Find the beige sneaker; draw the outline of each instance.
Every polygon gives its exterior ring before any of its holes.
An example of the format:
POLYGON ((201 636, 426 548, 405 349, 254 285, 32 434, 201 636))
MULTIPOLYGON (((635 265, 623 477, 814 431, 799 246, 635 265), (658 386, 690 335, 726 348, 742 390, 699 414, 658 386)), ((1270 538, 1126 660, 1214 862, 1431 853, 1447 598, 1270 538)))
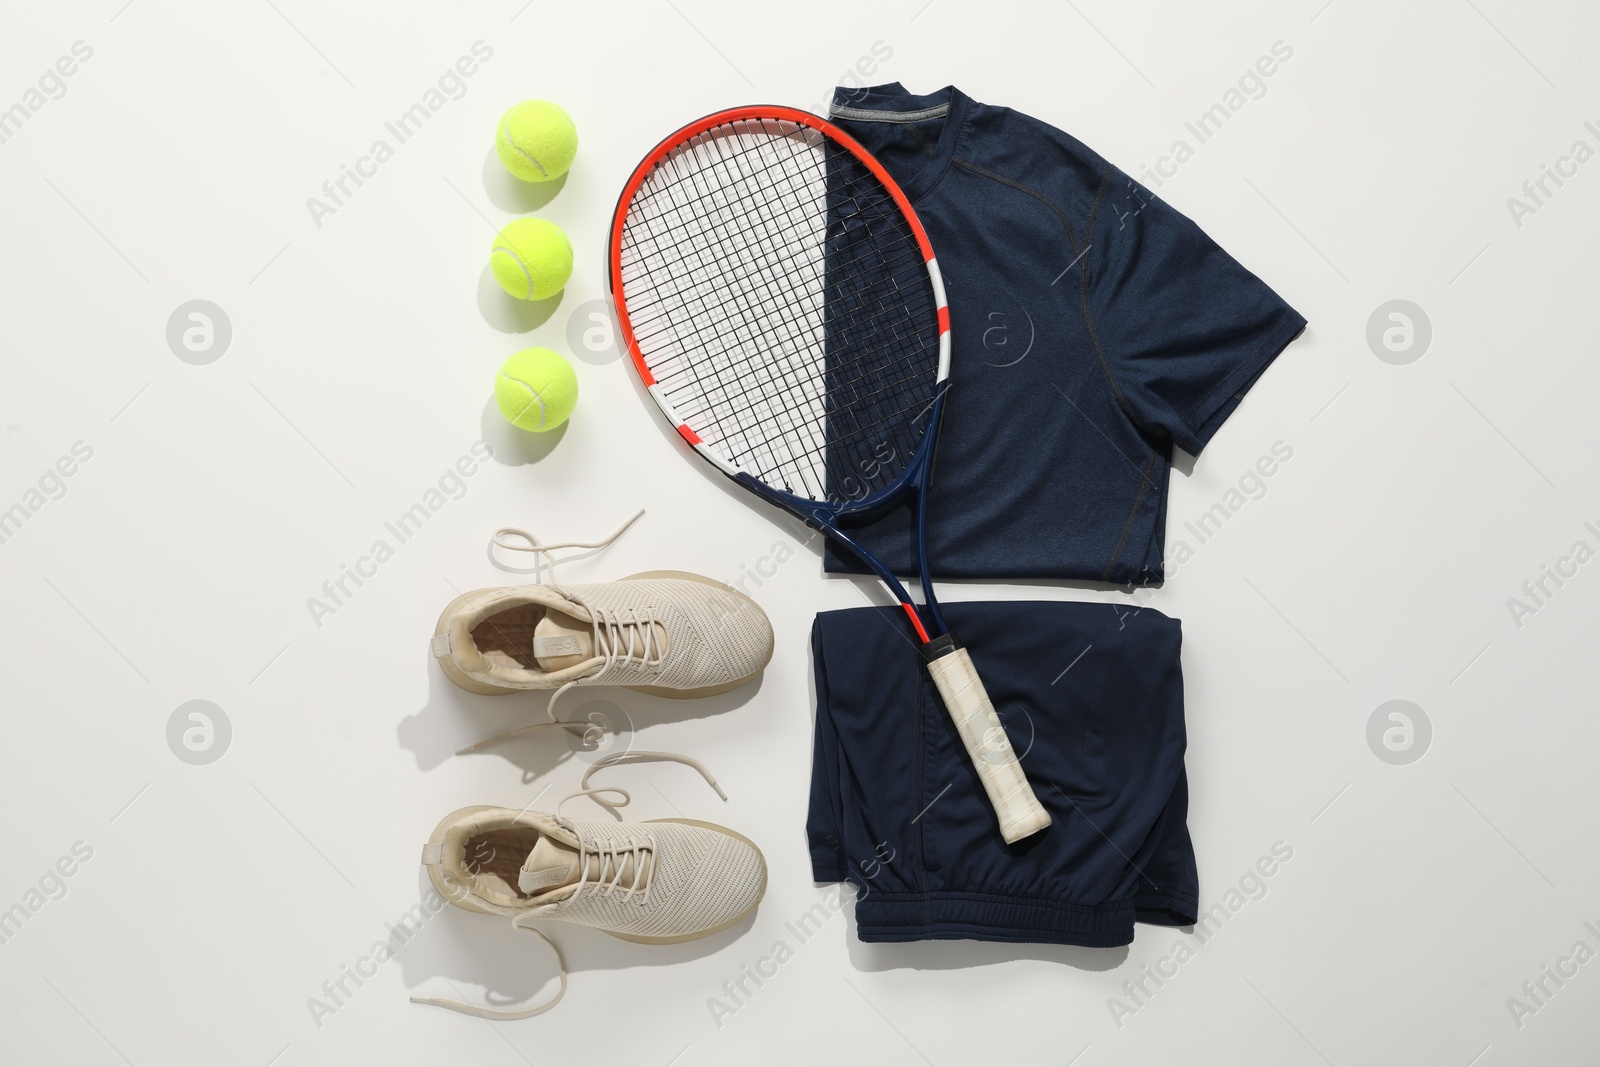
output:
MULTIPOLYGON (((574 685, 617 685, 669 698, 707 696, 732 690, 758 678, 773 653, 773 632, 765 613, 749 596, 704 576, 679 571, 651 571, 608 583, 570 586, 551 584, 481 589, 456 597, 441 614, 430 646, 446 677, 468 692, 493 695, 552 689, 550 721, 502 734, 461 750, 465 752, 555 724, 554 699, 574 685)), ((582 543, 543 546, 528 533, 509 529, 496 532, 496 546, 543 553, 558 547, 593 547, 582 543), (528 546, 506 543, 508 534, 527 540, 528 546)))
MULTIPOLYGON (((551 1009, 566 992, 566 969, 558 949, 542 931, 522 924, 532 918, 583 924, 635 943, 665 945, 701 938, 732 926, 757 908, 766 888, 767 870, 762 853, 749 839, 721 825, 684 818, 639 822, 566 818, 553 814, 478 805, 446 815, 423 848, 422 861, 436 890, 447 900, 465 910, 512 917, 512 926, 540 935, 555 950, 561 970, 561 988, 549 1001, 521 1011, 495 1011, 440 998, 412 997, 413 1001, 496 1019, 524 1019, 551 1009)), ((669 759, 695 766, 716 787, 708 772, 693 760, 671 754, 634 752, 614 760, 669 759)), ((618 793, 627 804, 627 793, 619 789, 585 789, 571 796, 618 793)), ((612 811, 622 805, 601 800, 612 811)))

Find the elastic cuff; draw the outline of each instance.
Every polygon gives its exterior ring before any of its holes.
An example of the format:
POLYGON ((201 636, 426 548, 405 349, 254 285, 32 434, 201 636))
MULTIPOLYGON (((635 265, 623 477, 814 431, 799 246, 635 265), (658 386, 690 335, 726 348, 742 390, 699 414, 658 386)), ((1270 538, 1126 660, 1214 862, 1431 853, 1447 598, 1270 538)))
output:
POLYGON ((1115 947, 1132 943, 1136 911, 1131 901, 1110 902, 1099 905, 1082 905, 977 893, 938 892, 923 894, 889 894, 873 891, 859 898, 856 905, 857 933, 862 942, 902 942, 923 940, 960 939, 1016 943, 1041 943, 1099 947, 1115 947))
POLYGON ((1136 921, 1151 925, 1179 927, 1195 925, 1198 910, 1196 898, 1182 895, 1164 895, 1152 894, 1138 896, 1134 902, 1136 921))

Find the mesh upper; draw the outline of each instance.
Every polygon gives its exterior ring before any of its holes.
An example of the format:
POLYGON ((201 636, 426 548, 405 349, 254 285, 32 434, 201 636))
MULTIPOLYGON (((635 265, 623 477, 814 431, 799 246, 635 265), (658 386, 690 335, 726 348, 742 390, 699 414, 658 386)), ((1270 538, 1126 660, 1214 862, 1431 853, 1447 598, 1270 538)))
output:
MULTIPOLYGON (((460 672, 499 687, 554 688, 566 683, 650 686, 688 690, 735 684, 756 676, 772 656, 773 634, 765 613, 751 600, 718 583, 680 578, 641 578, 589 585, 505 587, 483 591, 456 609, 446 629, 456 637, 448 652, 460 672), (599 646, 593 659, 555 671, 543 671, 530 661, 511 669, 487 662, 471 640, 469 628, 493 623, 499 615, 526 603, 554 608, 585 621, 614 619, 623 626, 617 631, 601 622, 600 633, 625 650, 629 633, 634 634, 634 662, 623 663, 620 654, 607 670, 597 670, 599 646), (639 628, 627 624, 649 618, 666 630, 666 654, 648 664, 639 662, 639 628)), ((497 635, 517 634, 510 624, 497 635)), ((531 652, 532 630, 527 628, 531 652)))
POLYGON ((773 636, 767 617, 752 602, 723 587, 690 580, 661 578, 563 587, 562 592, 594 613, 614 612, 623 622, 647 614, 663 624, 668 635, 668 651, 660 668, 616 663, 597 681, 620 685, 652 685, 677 689, 701 688, 734 682, 758 672, 771 656, 773 636))
POLYGON ((705 827, 672 822, 620 823, 609 820, 563 819, 582 841, 590 844, 651 838, 656 846, 647 904, 641 891, 628 898, 621 890, 605 891, 588 889, 569 899, 550 906, 547 916, 623 934, 648 937, 678 937, 707 930, 732 920, 753 908, 759 902, 764 882, 764 864, 760 852, 739 838, 705 827))

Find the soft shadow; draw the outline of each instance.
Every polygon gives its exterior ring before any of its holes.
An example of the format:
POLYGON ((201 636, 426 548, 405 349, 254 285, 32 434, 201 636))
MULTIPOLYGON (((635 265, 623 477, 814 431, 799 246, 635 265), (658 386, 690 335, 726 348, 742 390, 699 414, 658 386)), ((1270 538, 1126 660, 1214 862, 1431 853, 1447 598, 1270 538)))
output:
POLYGON ((843 927, 849 959, 858 971, 877 972, 904 969, 931 970, 949 970, 1001 964, 1019 960, 1037 960, 1093 972, 1112 971, 1129 957, 1129 946, 1102 948, 1051 944, 1020 944, 966 940, 934 940, 900 943, 863 943, 855 935, 857 894, 842 890, 846 922, 843 927))
POLYGON ((545 182, 525 182, 511 174, 500 160, 492 144, 486 155, 482 170, 483 186, 488 197, 495 206, 505 211, 515 213, 529 213, 543 208, 559 193, 566 183, 567 175, 545 182))
POLYGON ((482 316, 489 325, 503 333, 524 333, 532 330, 547 321, 559 306, 564 294, 564 290, 544 300, 527 301, 511 296, 501 287, 486 262, 481 275, 478 290, 478 303, 482 316))
MULTIPOLYGON (((510 931, 508 917, 472 913, 446 904, 403 944, 391 934, 389 942, 401 966, 404 985, 411 994, 442 997, 501 1010, 511 1010, 547 999, 560 987, 556 960, 549 948, 533 935, 510 931)), ((569 993, 593 999, 605 993, 589 985, 578 986, 584 973, 677 965, 719 952, 747 933, 754 926, 755 912, 720 933, 680 944, 640 947, 597 930, 561 922, 539 924, 560 949, 570 976, 569 993)), ((436 893, 424 871, 419 870, 419 900, 436 900, 436 893)), ((460 1016, 461 1027, 481 1028, 483 1022, 472 1016, 460 1016)), ((438 1007, 412 1006, 414 1011, 444 1012, 438 1007)), ((407 922, 414 930, 416 922, 414 914, 407 922)))
POLYGON ((994 942, 945 940, 902 943, 863 943, 855 938, 853 913, 847 931, 849 958, 858 971, 877 972, 904 969, 929 970, 950 970, 1002 964, 1020 960, 1037 960, 1091 972, 1114 971, 1128 959, 1130 946, 1104 948, 1043 944, 1014 944, 994 942))
POLYGON ((509 466, 519 466, 539 462, 551 453, 566 433, 568 423, 564 423, 552 430, 536 432, 522 430, 506 422, 492 395, 487 401, 480 417, 481 439, 491 447, 494 461, 509 466))
POLYGON ((731 692, 689 700, 658 697, 616 686, 583 686, 564 695, 557 706, 557 715, 564 720, 591 722, 597 712, 610 730, 598 751, 584 748, 580 738, 566 730, 551 728, 508 740, 478 752, 455 756, 456 749, 515 728, 547 720, 548 689, 500 696, 471 694, 453 685, 430 658, 425 667, 428 672, 428 700, 415 714, 402 718, 396 730, 400 746, 413 753, 419 770, 429 771, 450 759, 503 759, 521 768, 524 783, 531 783, 570 761, 627 751, 638 744, 638 731, 658 723, 681 722, 727 713, 745 704, 759 692, 764 675, 731 692))

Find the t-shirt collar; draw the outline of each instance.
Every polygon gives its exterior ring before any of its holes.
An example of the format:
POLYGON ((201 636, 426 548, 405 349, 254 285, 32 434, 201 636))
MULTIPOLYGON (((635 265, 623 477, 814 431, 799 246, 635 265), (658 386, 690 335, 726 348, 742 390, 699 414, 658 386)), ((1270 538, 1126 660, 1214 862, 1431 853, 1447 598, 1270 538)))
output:
POLYGON ((967 109, 968 98, 952 85, 925 95, 911 95, 898 81, 882 85, 859 88, 840 86, 835 89, 829 117, 847 123, 865 121, 883 122, 914 121, 944 116, 945 120, 937 144, 914 173, 901 166, 894 175, 909 199, 915 201, 931 189, 946 170, 955 151, 967 109))

